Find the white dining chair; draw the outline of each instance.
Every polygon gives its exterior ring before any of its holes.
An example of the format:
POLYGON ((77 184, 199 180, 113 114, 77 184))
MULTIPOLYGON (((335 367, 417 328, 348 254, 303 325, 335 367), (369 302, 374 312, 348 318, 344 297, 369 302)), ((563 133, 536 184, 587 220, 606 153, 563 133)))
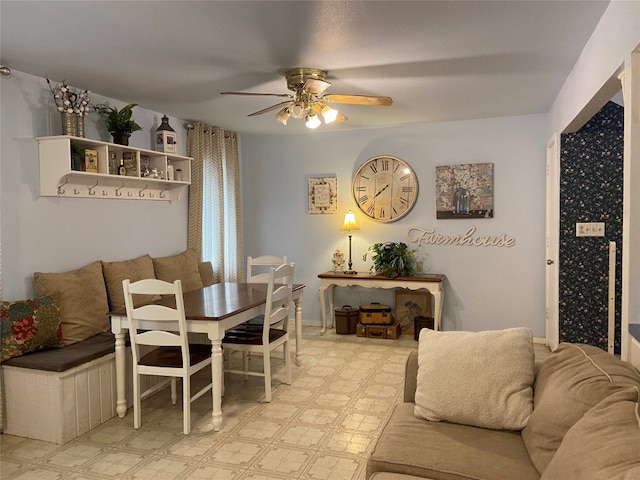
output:
POLYGON ((291 367, 288 326, 289 313, 292 300, 294 264, 290 263, 270 268, 267 283, 267 296, 262 328, 258 329, 239 328, 227 331, 223 340, 223 346, 225 350, 230 351, 237 350, 243 353, 242 369, 225 368, 226 373, 260 376, 264 377, 266 402, 270 402, 272 398, 271 387, 271 351, 282 346, 286 377, 286 383, 291 385, 291 367), (261 353, 263 360, 263 372, 258 372, 250 370, 245 356, 249 353, 261 353))
POLYGON ((189 344, 188 339, 181 280, 170 283, 154 279, 146 279, 131 283, 128 279, 123 281, 123 287, 133 359, 133 394, 134 428, 139 429, 141 425, 141 400, 164 387, 167 381, 154 386, 144 392, 140 392, 140 376, 144 375, 170 377, 172 405, 177 403, 176 378, 182 378, 183 394, 183 434, 189 434, 191 429, 191 403, 212 389, 212 382, 191 396, 191 376, 212 363, 210 345, 189 344), (135 295, 172 295, 175 300, 175 308, 156 304, 136 306, 135 295), (157 347, 147 353, 141 354, 142 345, 157 347), (139 321, 146 321, 145 330, 140 330, 139 321), (147 329, 150 321, 153 329, 147 329))
POLYGON ((246 283, 267 283, 270 268, 279 266, 283 264, 289 263, 287 256, 279 257, 271 255, 261 255, 263 256, 254 257, 248 256, 247 260, 246 283))

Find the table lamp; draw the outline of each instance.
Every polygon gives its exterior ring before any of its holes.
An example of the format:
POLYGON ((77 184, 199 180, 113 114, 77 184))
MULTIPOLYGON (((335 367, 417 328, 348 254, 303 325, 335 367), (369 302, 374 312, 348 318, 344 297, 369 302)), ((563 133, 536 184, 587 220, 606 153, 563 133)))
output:
POLYGON ((352 236, 351 231, 360 229, 357 225, 354 213, 350 209, 345 215, 344 222, 341 230, 345 230, 348 231, 349 243, 349 253, 348 270, 345 271, 346 274, 356 274, 357 272, 352 269, 352 236))

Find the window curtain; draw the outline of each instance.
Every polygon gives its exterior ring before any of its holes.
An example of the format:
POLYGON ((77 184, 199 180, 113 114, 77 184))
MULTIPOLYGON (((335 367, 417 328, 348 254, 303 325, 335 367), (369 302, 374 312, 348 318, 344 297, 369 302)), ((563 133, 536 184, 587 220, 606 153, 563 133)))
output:
POLYGON ((189 198, 189 219, 188 248, 196 252, 203 261, 211 261, 216 281, 243 282, 242 228, 240 210, 240 173, 237 135, 233 132, 226 132, 221 128, 199 123, 195 123, 187 129, 187 154, 193 157, 189 198))

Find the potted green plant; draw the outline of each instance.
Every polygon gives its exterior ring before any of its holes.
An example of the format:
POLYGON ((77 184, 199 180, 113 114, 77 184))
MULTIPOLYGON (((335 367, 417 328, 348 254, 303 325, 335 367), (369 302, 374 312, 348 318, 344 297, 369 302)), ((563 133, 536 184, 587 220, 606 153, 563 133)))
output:
POLYGON ((132 118, 132 110, 138 104, 131 103, 119 110, 115 107, 104 104, 97 105, 96 109, 104 121, 108 130, 112 135, 114 143, 122 145, 128 145, 128 141, 131 133, 143 129, 132 118))
MULTIPOLYGON (((373 263, 371 270, 378 274, 388 277, 408 276, 415 275, 416 268, 415 250, 410 249, 404 242, 386 242, 384 243, 378 243, 371 245, 368 249, 371 254, 371 259, 373 263)), ((363 254, 363 260, 366 261, 367 253, 363 254)))

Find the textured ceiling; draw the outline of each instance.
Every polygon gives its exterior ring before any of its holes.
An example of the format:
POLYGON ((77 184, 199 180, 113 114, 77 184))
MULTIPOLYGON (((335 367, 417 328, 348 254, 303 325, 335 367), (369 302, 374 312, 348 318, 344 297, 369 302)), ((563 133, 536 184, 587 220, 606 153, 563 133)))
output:
POLYGON ((309 132, 300 120, 290 120, 286 127, 276 123, 272 113, 248 118, 248 114, 282 101, 278 97, 222 96, 221 91, 288 93, 283 73, 292 67, 313 67, 328 70, 329 93, 391 96, 394 100, 392 107, 333 105, 350 118, 346 123, 319 127, 318 132, 547 112, 609 2, 605 1, 280 1, 128 1, 0 1, 0 6, 0 62, 13 69, 58 81, 66 80, 70 85, 184 119, 210 123, 242 133, 281 134, 309 132))

